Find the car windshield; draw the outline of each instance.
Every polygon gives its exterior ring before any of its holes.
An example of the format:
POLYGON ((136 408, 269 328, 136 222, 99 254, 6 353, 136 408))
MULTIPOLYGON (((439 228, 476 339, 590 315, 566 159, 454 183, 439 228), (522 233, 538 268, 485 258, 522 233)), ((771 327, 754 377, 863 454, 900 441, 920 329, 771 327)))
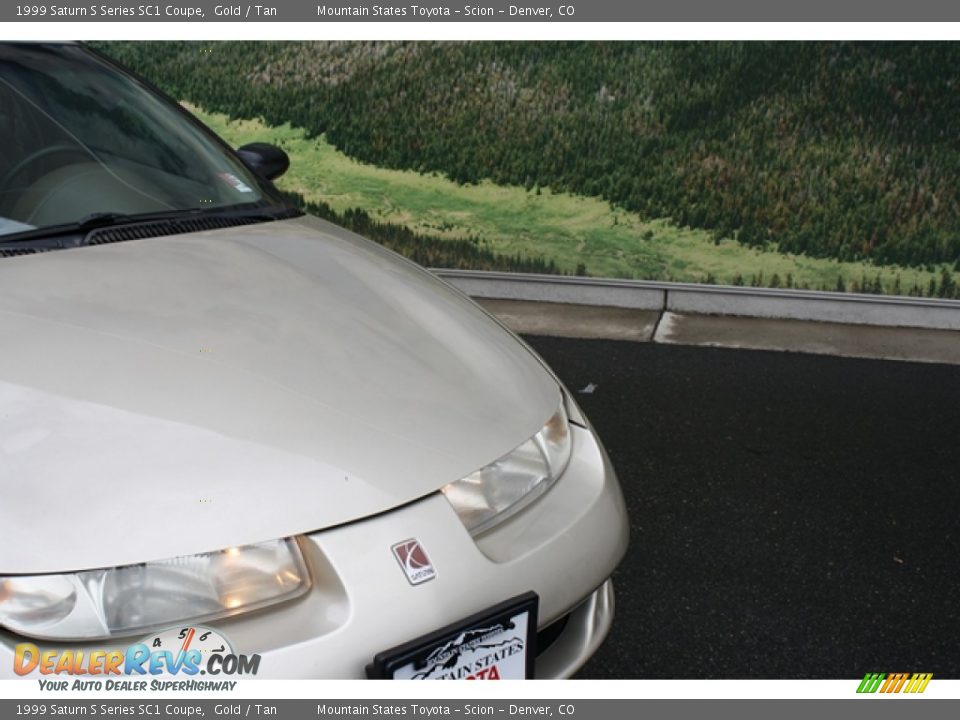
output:
POLYGON ((79 45, 0 44, 0 237, 81 223, 100 216, 132 216, 280 205, 276 193, 222 147, 217 140, 192 122, 172 103, 79 45))

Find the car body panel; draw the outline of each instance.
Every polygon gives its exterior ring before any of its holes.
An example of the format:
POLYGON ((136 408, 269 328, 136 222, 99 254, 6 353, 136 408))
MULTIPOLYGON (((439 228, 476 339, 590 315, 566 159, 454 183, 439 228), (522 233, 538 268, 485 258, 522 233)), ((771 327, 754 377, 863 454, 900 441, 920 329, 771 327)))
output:
POLYGON ((0 545, 0 573, 45 573, 137 563, 316 531, 367 517, 416 500, 504 455, 536 432, 561 403, 559 387, 536 358, 463 295, 396 254, 322 220, 306 217, 205 232, 146 239, 0 260, 0 493, 0 523, 8 540, 0 545), (65 522, 82 511, 82 525, 65 522))
MULTIPOLYGON (((569 677, 596 649, 610 628, 614 605, 608 579, 625 552, 628 538, 625 504, 613 469, 599 441, 589 430, 574 426, 571 464, 550 491, 509 519, 478 538, 471 537, 445 499, 435 494, 392 511, 354 523, 309 534, 300 541, 314 582, 309 593, 295 600, 258 612, 207 623, 226 636, 237 653, 262 655, 258 678, 360 678, 376 653, 417 638, 532 589, 539 597, 539 624, 541 628, 567 615, 568 624, 555 644, 537 658, 537 677, 569 677), (395 543, 412 538, 419 540, 437 573, 433 580, 412 586, 390 550, 395 543)), ((25 640, 0 631, 0 678, 11 677, 16 644, 25 640)), ((71 645, 73 650, 123 649, 140 637, 71 645)), ((43 650, 59 644, 33 641, 43 650)))

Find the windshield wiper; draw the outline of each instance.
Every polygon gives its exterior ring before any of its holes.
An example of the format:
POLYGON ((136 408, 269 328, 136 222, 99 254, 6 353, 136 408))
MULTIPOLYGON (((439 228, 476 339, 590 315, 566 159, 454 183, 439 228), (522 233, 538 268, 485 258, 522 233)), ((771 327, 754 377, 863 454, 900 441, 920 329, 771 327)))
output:
POLYGON ((0 237, 0 245, 18 247, 44 247, 52 249, 82 246, 84 237, 91 231, 100 228, 135 222, 145 222, 162 218, 166 213, 158 213, 152 216, 146 215, 131 215, 105 212, 91 214, 76 222, 34 229, 16 233, 6 237, 0 237))
POLYGON ((110 227, 127 226, 164 222, 173 225, 180 221, 187 221, 208 218, 230 220, 269 221, 303 214, 290 206, 278 206, 272 205, 265 207, 254 205, 250 206, 229 206, 222 208, 205 208, 138 214, 129 214, 108 212, 92 213, 76 222, 24 231, 0 238, 0 246, 15 248, 30 248, 59 249, 84 246, 91 231, 110 227))
MULTIPOLYGON (((108 212, 100 212, 90 214, 73 224, 72 229, 78 233, 84 233, 97 228, 106 227, 133 221, 136 216, 132 216, 128 214, 108 212)), ((138 218, 134 221, 138 222, 142 220, 138 218)))

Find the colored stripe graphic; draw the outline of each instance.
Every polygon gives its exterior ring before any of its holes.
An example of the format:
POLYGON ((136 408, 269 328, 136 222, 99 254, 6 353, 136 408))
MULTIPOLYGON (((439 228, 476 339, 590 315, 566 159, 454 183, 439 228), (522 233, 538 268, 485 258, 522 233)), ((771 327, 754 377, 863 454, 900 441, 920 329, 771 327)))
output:
POLYGON ((923 693, 933 676, 932 673, 893 673, 888 675, 884 673, 867 673, 864 677, 857 689, 856 693, 880 693, 884 694, 907 693, 916 694, 923 693))
POLYGON ((915 673, 912 677, 910 682, 904 692, 909 693, 923 693, 927 685, 932 678, 932 673, 915 673))
POLYGON ((886 676, 882 673, 867 673, 857 690, 857 693, 875 693, 886 676))
POLYGON ((909 673, 900 673, 897 678, 892 688, 887 692, 899 693, 909 677, 909 673))

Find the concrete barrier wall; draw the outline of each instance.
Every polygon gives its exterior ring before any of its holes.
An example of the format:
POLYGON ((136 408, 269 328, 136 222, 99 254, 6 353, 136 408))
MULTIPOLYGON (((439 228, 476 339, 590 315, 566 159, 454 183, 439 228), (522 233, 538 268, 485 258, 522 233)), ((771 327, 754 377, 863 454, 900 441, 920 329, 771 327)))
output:
POLYGON ((473 297, 668 311, 683 314, 720 315, 801 320, 878 326, 960 330, 960 301, 922 298, 877 296, 841 293, 739 287, 493 272, 435 269, 436 274, 473 297))
POLYGON ((528 274, 436 269, 432 271, 472 297, 533 301, 652 310, 664 309, 665 292, 662 287, 649 283, 639 285, 628 281, 604 280, 528 274))

